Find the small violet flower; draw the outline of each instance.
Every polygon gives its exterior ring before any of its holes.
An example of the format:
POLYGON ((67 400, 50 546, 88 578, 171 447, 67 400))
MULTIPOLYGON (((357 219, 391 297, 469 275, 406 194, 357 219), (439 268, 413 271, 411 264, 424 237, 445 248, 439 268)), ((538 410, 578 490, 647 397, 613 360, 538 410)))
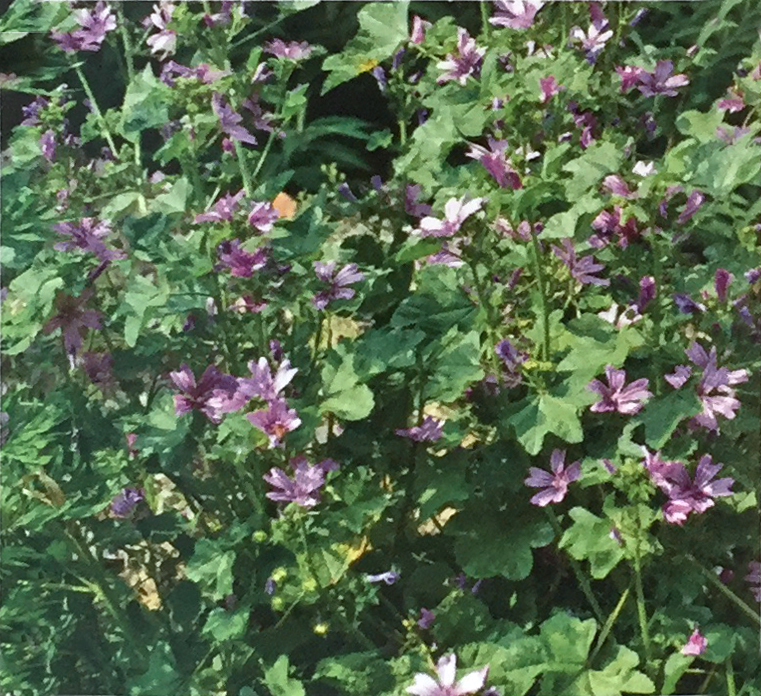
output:
POLYGON ((97 52, 100 48, 108 32, 116 29, 116 19, 106 2, 99 1, 92 10, 85 9, 75 11, 74 15, 80 28, 72 32, 63 33, 56 31, 51 32, 51 38, 57 43, 60 48, 66 52, 86 51, 97 52))
POLYGON ((685 86, 689 84, 689 78, 684 74, 673 75, 674 68, 673 62, 669 60, 660 60, 652 73, 642 70, 640 72, 637 79, 637 87, 641 94, 646 97, 653 96, 660 94, 671 97, 678 96, 677 88, 685 86))
POLYGON ((438 681, 427 674, 419 673, 415 675, 413 685, 407 688, 406 692, 415 696, 465 696, 469 694, 474 694, 481 690, 485 685, 489 670, 489 665, 477 671, 471 672, 456 682, 456 657, 454 653, 440 658, 436 666, 436 673, 438 681))
POLYGON ((433 624, 435 620, 435 613, 425 608, 421 608, 419 617, 416 623, 418 627, 422 630, 426 630, 430 629, 433 624))
POLYGON ((280 218, 279 214, 270 202, 256 202, 248 216, 248 223, 263 233, 269 233, 273 228, 274 223, 280 218))
POLYGON ((289 432, 293 431, 301 425, 301 421, 296 410, 290 408, 285 400, 278 399, 269 403, 267 409, 254 412, 246 415, 246 419, 255 427, 265 433, 269 439, 269 447, 273 448, 280 445, 282 438, 289 432))
POLYGON ((540 100, 540 104, 546 104, 551 100, 554 95, 559 93, 566 88, 558 83, 554 75, 548 75, 550 76, 540 78, 539 81, 541 99, 540 100))
POLYGON ((538 506, 543 507, 551 503, 560 503, 567 494, 568 485, 579 478, 581 471, 579 460, 565 468, 565 460, 566 454, 565 450, 556 449, 551 454, 550 461, 552 473, 535 467, 529 469, 529 477, 523 482, 530 487, 544 489, 531 498, 531 503, 538 506))
POLYGON ((309 58, 314 48, 304 41, 300 42, 295 41, 291 42, 285 42, 280 39, 274 39, 264 44, 263 50, 276 58, 284 58, 297 61, 309 58))
POLYGON ((439 440, 442 436, 442 431, 443 421, 440 421, 430 416, 426 416, 421 424, 408 429, 398 429, 395 431, 398 436, 405 437, 417 442, 431 442, 439 440))
POLYGON ((69 222, 55 223, 52 228, 59 234, 69 239, 55 244, 54 249, 58 251, 69 251, 77 249, 93 253, 100 261, 109 261, 115 259, 123 259, 127 256, 121 251, 110 249, 104 244, 103 239, 111 233, 111 224, 107 221, 97 221, 93 218, 86 217, 75 223, 69 222))
POLYGON ((219 407, 222 398, 232 398, 237 390, 238 382, 234 377, 221 372, 213 364, 208 366, 198 382, 188 364, 182 364, 179 371, 170 372, 169 376, 181 393, 174 395, 175 413, 179 416, 197 410, 204 414, 211 423, 219 424, 223 412, 219 407))
POLYGON ((242 188, 236 195, 227 194, 219 199, 214 205, 210 211, 195 216, 194 221, 196 224, 202 222, 229 221, 233 220, 233 214, 243 196, 246 194, 242 188))
POLYGON ((603 265, 596 262, 592 256, 587 256, 580 258, 577 257, 574 247, 573 242, 570 238, 562 239, 563 248, 552 245, 552 249, 554 253, 569 270, 572 277, 581 284, 592 284, 600 286, 606 286, 610 285, 610 280, 598 278, 594 274, 604 269, 603 265))
POLYGON ((305 456, 294 457, 290 462, 294 477, 290 478, 282 468, 274 467, 263 476, 264 481, 276 489, 267 493, 266 497, 272 500, 289 503, 293 502, 304 508, 312 508, 320 502, 320 490, 324 485, 327 471, 334 469, 334 463, 330 459, 331 467, 322 466, 325 462, 310 466, 305 456))
POLYGON ((252 277, 253 273, 265 267, 269 258, 269 250, 265 247, 259 247, 253 253, 249 252, 242 248, 240 241, 237 238, 230 241, 222 241, 217 247, 217 254, 221 264, 227 268, 232 276, 237 277, 243 277, 247 278, 252 277))
POLYGON ((451 198, 445 205, 445 217, 443 221, 433 217, 425 217, 420 221, 419 230, 420 235, 424 237, 452 237, 458 232, 466 219, 480 209, 484 202, 485 198, 476 198, 468 201, 466 195, 459 199, 451 198))
POLYGON ((234 111, 230 105, 223 101, 221 94, 215 92, 212 97, 212 107, 219 120, 222 131, 233 140, 235 140, 253 145, 257 143, 256 139, 250 132, 240 125, 243 119, 241 115, 234 111))
POLYGON ((681 653, 688 656, 697 656, 702 654, 706 649, 708 644, 705 636, 701 634, 698 628, 695 628, 684 647, 682 648, 681 653))
POLYGON ((507 141, 501 141, 488 137, 489 150, 477 144, 470 144, 470 150, 466 156, 478 160, 503 189, 522 189, 523 185, 519 174, 512 166, 510 161, 505 152, 508 145, 507 141))
POLYGON ((120 493, 115 496, 111 503, 110 508, 112 514, 117 517, 122 518, 128 517, 139 503, 145 499, 145 492, 141 489, 128 487, 123 489, 120 493))
POLYGON ((490 23, 495 26, 517 29, 527 29, 533 25, 537 13, 544 4, 543 0, 494 0, 495 9, 495 13, 493 17, 489 19, 490 23))
POLYGON ((570 37, 575 42, 579 42, 586 55, 586 58, 589 63, 594 63, 598 55, 601 53, 609 39, 613 37, 613 33, 608 22, 597 3, 590 3, 591 24, 586 33, 579 26, 571 28, 570 37))
POLYGON ((87 288, 79 297, 74 297, 61 293, 57 294, 55 305, 58 313, 50 319, 42 329, 47 335, 59 327, 61 331, 65 350, 69 356, 75 355, 81 347, 82 341, 81 332, 83 328, 101 329, 100 314, 95 310, 85 308, 85 304, 92 297, 94 292, 91 288, 87 288))
POLYGON ((319 280, 329 285, 328 289, 320 291, 313 296, 312 303, 316 309, 322 310, 332 301, 338 299, 351 299, 356 295, 355 290, 348 286, 364 280, 364 274, 358 270, 357 264, 353 263, 345 265, 342 269, 336 272, 336 261, 314 262, 313 266, 315 274, 319 280))
POLYGON ((487 49, 477 47, 475 41, 464 28, 458 28, 458 55, 448 54, 446 60, 437 63, 437 68, 446 71, 437 80, 438 85, 456 79, 461 85, 465 85, 469 76, 477 76, 480 72, 481 64, 487 49))
POLYGON ((646 400, 653 396, 647 389, 649 382, 647 378, 638 379, 625 387, 626 372, 622 369, 615 369, 611 364, 605 367, 606 377, 608 381, 607 385, 596 378, 589 383, 588 388, 601 396, 600 400, 591 406, 591 412, 604 412, 615 411, 624 415, 632 415, 638 413, 643 407, 646 400))

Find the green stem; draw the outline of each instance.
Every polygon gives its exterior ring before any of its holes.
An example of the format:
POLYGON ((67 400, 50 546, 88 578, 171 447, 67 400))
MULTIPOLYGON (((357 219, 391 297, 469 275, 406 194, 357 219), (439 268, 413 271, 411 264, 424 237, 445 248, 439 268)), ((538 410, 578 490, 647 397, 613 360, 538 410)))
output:
POLYGON ((722 593, 757 625, 761 626, 761 616, 758 611, 753 609, 724 584, 720 580, 712 571, 705 568, 691 555, 687 554, 686 557, 690 562, 698 568, 709 582, 711 584, 722 593))
POLYGON ((649 663, 651 659, 651 650, 649 632, 645 601, 642 581, 641 566, 641 562, 639 550, 639 540, 635 547, 634 567, 635 573, 634 579, 635 583, 638 619, 646 660, 649 663))
POLYGON ((306 527, 303 514, 299 513, 298 516, 298 523, 301 540, 303 545, 306 563, 309 570, 318 588, 323 589, 320 581, 310 553, 309 548, 306 531, 306 527))
POLYGON ((486 0, 480 0, 480 9, 482 24, 482 32, 487 40, 489 39, 490 35, 490 27, 488 11, 486 0))
MULTIPOLYGON (((599 623, 603 625, 604 619, 604 614, 592 591, 589 581, 577 560, 568 555, 568 559, 578 582, 599 623)), ((563 532, 556 515, 552 509, 545 508, 549 520, 557 536, 561 537, 563 532)))
POLYGON ((727 688, 728 696, 736 696, 736 689, 733 666, 730 656, 726 661, 726 676, 727 688))
POLYGON ((651 239, 651 246, 653 258, 653 271, 655 282, 655 295, 653 299, 653 342, 655 349, 653 363, 654 374, 653 381, 656 396, 660 396, 662 389, 662 373, 660 363, 660 346, 662 339, 661 335, 663 322, 661 318, 662 312, 661 299, 662 301, 663 273, 660 247, 656 235, 653 235, 651 239))
POLYGON ((89 84, 79 64, 75 63, 73 66, 88 98, 91 104, 93 111, 100 122, 104 137, 108 144, 115 158, 118 153, 112 137, 108 128, 104 117, 99 107, 89 84))
POLYGON ((398 123, 399 129, 399 137, 401 147, 405 146, 407 139, 407 122, 403 119, 399 119, 398 123))
POLYGON ((249 478, 249 474, 245 469, 242 462, 237 458, 235 458, 234 465, 246 494, 255 511, 260 517, 264 517, 265 513, 264 507, 262 502, 260 496, 254 488, 249 478))
POLYGON ((540 293, 540 305, 542 324, 542 360, 549 360, 550 355, 549 311, 546 294, 546 286, 544 274, 541 261, 541 253, 538 240, 533 230, 531 234, 534 266, 540 293))
POLYGON ((273 130, 271 131, 254 171, 251 176, 252 181, 256 179, 273 144, 276 136, 277 128, 273 126, 273 130))
MULTIPOLYGON (((127 24, 121 4, 117 4, 117 11, 119 18, 119 24, 120 32, 124 46, 124 50, 128 79, 130 83, 133 81, 135 73, 134 66, 134 58, 132 45, 127 28, 127 24)), ((141 141, 140 143, 141 134, 138 133, 134 152, 135 162, 139 167, 141 163, 141 141)))
POLYGON ((599 635, 593 650, 587 661, 587 665, 591 666, 604 644, 627 600, 631 589, 631 584, 622 594, 617 604, 606 621, 599 635))
POLYGON ((249 198, 252 194, 252 178, 248 170, 248 166, 245 159, 246 152, 239 140, 234 140, 234 144, 236 156, 243 181, 245 191, 249 198))

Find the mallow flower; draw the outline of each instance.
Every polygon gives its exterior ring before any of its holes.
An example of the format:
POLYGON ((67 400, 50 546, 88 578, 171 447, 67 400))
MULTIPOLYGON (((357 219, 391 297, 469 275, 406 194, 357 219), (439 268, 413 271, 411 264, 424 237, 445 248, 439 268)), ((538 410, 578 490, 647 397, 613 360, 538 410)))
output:
POLYGON ((296 410, 290 408, 284 399, 276 399, 268 404, 268 408, 247 414, 246 418, 252 425, 266 434, 269 439, 269 448, 278 447, 287 433, 293 431, 301 425, 301 421, 296 410))
POLYGON ((533 25, 537 13, 544 4, 544 0, 494 0, 495 10, 495 14, 488 20, 492 25, 514 29, 527 29, 533 25))
POLYGON ((706 649, 708 644, 705 636, 701 634, 698 628, 695 628, 684 647, 682 648, 681 653, 688 656, 697 656, 702 654, 706 649))
POLYGON ((439 440, 442 436, 442 428, 443 422, 436 419, 430 416, 426 416, 421 424, 407 429, 398 429, 395 431, 398 436, 405 437, 417 442, 431 442, 439 440))
POLYGON ((555 449, 552 453, 550 459, 551 473, 536 467, 529 467, 529 477, 525 479, 524 484, 530 487, 543 489, 531 498, 531 503, 538 506, 543 507, 551 503, 558 503, 562 501, 567 493, 569 483, 577 480, 581 474, 580 462, 576 461, 567 467, 565 465, 566 450, 555 449))
POLYGON ((294 503, 308 509, 317 505, 320 501, 320 490, 324 485, 327 471, 338 468, 331 459, 312 466, 304 456, 294 457, 290 462, 293 472, 292 478, 282 469, 278 467, 272 467, 263 477, 264 481, 274 488, 265 497, 279 502, 294 503))
POLYGON ((331 301, 338 299, 352 299, 356 293, 354 289, 349 286, 364 280, 365 276, 358 268, 357 264, 351 263, 336 271, 336 261, 327 262, 313 262, 315 276, 329 287, 316 293, 312 299, 312 304, 316 309, 321 310, 328 306, 331 301))
POLYGON ((196 379, 190 367, 186 364, 182 364, 179 371, 170 372, 169 376, 180 392, 174 396, 175 408, 176 415, 183 415, 195 410, 201 411, 211 422, 217 424, 221 422, 223 410, 219 407, 221 397, 233 398, 239 384, 235 378, 222 372, 213 364, 208 366, 199 380, 196 379))
POLYGON ((452 237, 459 231, 465 220, 481 208, 486 199, 478 197, 469 201, 466 195, 459 199, 451 198, 445 205, 445 216, 443 221, 431 216, 424 217, 419 223, 419 234, 424 237, 452 237))
POLYGON ((643 408, 644 404, 653 394, 647 390, 650 381, 646 378, 639 379, 625 386, 626 372, 622 369, 616 369, 611 365, 607 365, 605 371, 608 385, 594 378, 587 387, 600 395, 600 400, 591 406, 591 412, 604 412, 615 411, 624 415, 633 415, 637 413, 643 408))
POLYGON ((465 85, 469 76, 478 76, 486 49, 478 47, 475 40, 469 34, 466 29, 459 27, 458 32, 458 54, 448 54, 446 60, 437 63, 437 68, 445 71, 437 80, 438 85, 456 79, 461 85, 465 85))
POLYGON ((523 185, 519 174, 513 167, 505 152, 508 146, 507 141, 502 141, 489 137, 488 140, 489 150, 477 144, 471 144, 470 149, 466 156, 478 160, 502 188, 511 189, 522 189, 523 185))
POLYGON ((488 665, 481 669, 469 673, 456 682, 456 657, 454 653, 440 658, 436 666, 436 680, 427 674, 419 673, 415 675, 413 685, 407 687, 406 692, 415 696, 465 696, 469 694, 474 694, 481 690, 485 685, 489 670, 488 665))

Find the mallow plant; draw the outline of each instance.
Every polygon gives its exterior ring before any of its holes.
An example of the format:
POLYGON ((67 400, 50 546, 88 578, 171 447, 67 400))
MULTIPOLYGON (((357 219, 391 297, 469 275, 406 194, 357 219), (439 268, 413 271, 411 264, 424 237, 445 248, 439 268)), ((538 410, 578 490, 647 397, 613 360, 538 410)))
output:
POLYGON ((759 695, 759 369, 761 365, 761 8, 750 0, 708 3, 550 2, 519 0, 471 3, 15 2, 0 21, 0 43, 31 42, 41 62, 2 75, 2 88, 29 96, 2 156, 2 578, 0 686, 5 694, 380 695, 384 696, 694 694, 759 695), (369 84, 391 117, 386 128, 346 115, 316 116, 325 99, 369 84), (345 35, 322 46, 314 27, 329 20, 345 35))

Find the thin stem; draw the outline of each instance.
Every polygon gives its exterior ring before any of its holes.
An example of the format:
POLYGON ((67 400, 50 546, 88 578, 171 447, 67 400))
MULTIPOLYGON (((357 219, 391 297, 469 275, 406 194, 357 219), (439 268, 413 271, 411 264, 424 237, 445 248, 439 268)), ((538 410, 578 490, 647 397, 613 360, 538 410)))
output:
MULTIPOLYGON (((577 580, 599 623, 603 625, 604 619, 604 614, 592 591, 589 581, 577 560, 568 555, 569 561, 577 580)), ((553 510, 545 508, 549 520, 556 534, 561 538, 563 531, 553 510)))
POLYGON ((401 147, 405 146, 407 139, 407 125, 406 120, 400 118, 398 122, 399 130, 399 137, 401 147))
POLYGON ((721 592, 756 624, 761 626, 761 616, 758 611, 755 611, 731 590, 719 580, 719 578, 711 571, 705 568, 691 555, 687 554, 686 558, 699 569, 708 581, 717 589, 721 592))
POLYGON ((271 131, 261 155, 251 176, 252 181, 256 179, 273 144, 276 136, 276 129, 274 126, 272 131, 271 131))
POLYGON ((610 632, 625 604, 630 593, 631 584, 622 594, 617 604, 606 621, 599 635, 593 650, 587 661, 588 666, 592 664, 603 646, 610 632))
POLYGON ((549 360, 550 356, 549 314, 549 311, 546 294, 546 286, 544 274, 541 261, 541 253, 538 240, 535 233, 531 232, 531 238, 532 242, 534 266, 540 293, 540 305, 542 324, 542 356, 543 360, 549 360))
POLYGON ((239 476, 241 483, 248 498, 257 514, 262 517, 266 514, 260 496, 254 488, 249 478, 248 472, 245 469, 242 462, 236 458, 234 462, 234 466, 239 476))
POLYGON ((248 170, 248 166, 245 160, 245 150, 239 140, 234 140, 235 151, 244 185, 244 188, 248 197, 252 196, 252 178, 248 170))
POLYGON ((732 664, 731 657, 726 659, 726 676, 727 690, 728 696, 736 696, 736 689, 733 666, 732 664))
POLYGON ((91 105, 92 109, 100 123, 103 131, 103 135, 107 142, 114 156, 117 156, 117 150, 103 115, 99 107, 89 84, 79 64, 75 63, 73 66, 81 83, 91 105))
POLYGON ((306 526, 303 514, 298 514, 298 523, 301 540, 303 545, 306 563, 309 570, 318 588, 323 589, 320 581, 310 553, 308 543, 306 531, 306 526))
MULTIPOLYGON (((117 12, 119 16, 119 24, 120 32, 124 46, 124 50, 128 79, 130 83, 133 81, 135 73, 134 66, 134 59, 132 46, 127 27, 126 19, 121 5, 117 3, 117 12)), ((135 162, 139 167, 141 163, 141 133, 138 133, 134 152, 135 162)))
POLYGON ((489 39, 490 35, 490 31, 491 27, 489 21, 488 10, 486 0, 481 0, 479 4, 480 4, 480 9, 482 24, 482 32, 487 40, 489 39))
POLYGON ((635 572, 634 576, 636 595, 638 620, 641 636, 645 652, 646 661, 650 663, 651 657, 651 651, 648 622, 642 581, 641 566, 641 562, 639 550, 639 539, 635 546, 634 568, 635 572))

